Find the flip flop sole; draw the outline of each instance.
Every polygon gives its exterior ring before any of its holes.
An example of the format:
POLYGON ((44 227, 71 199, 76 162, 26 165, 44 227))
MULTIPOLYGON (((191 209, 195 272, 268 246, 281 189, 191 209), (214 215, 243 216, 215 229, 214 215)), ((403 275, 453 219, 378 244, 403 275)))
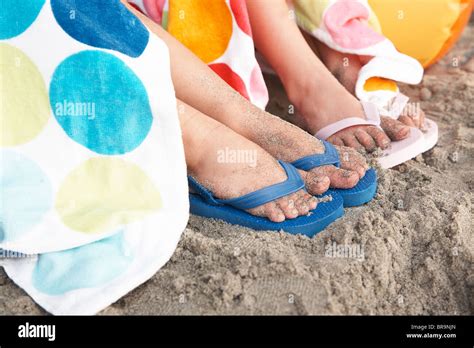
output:
POLYGON ((411 127, 410 132, 410 136, 404 140, 392 142, 390 148, 386 150, 378 160, 381 167, 385 169, 388 169, 412 159, 420 154, 429 150, 435 146, 438 140, 438 127, 436 123, 429 119, 425 119, 425 125, 427 129, 425 133, 416 128, 411 127))
POLYGON ((377 175, 375 170, 372 168, 367 171, 365 175, 354 188, 350 189, 339 189, 333 190, 340 194, 343 199, 344 207, 353 207, 362 205, 372 200, 376 193, 377 189, 377 175))
POLYGON ((194 194, 190 194, 190 212, 195 215, 222 220, 230 224, 244 226, 255 230, 276 231, 284 231, 291 234, 302 234, 311 237, 325 229, 330 224, 336 220, 344 214, 342 197, 337 193, 333 191, 328 191, 323 197, 330 195, 331 199, 326 202, 320 202, 317 207, 306 216, 301 216, 295 219, 285 221, 281 223, 272 222, 266 218, 254 216, 242 210, 237 209, 227 205, 223 205, 217 206, 208 204, 198 195, 194 194))
POLYGON ((422 133, 424 134, 425 143, 423 148, 423 152, 425 152, 431 149, 437 144, 439 136, 438 125, 433 121, 429 119, 425 119, 425 125, 426 131, 422 133))

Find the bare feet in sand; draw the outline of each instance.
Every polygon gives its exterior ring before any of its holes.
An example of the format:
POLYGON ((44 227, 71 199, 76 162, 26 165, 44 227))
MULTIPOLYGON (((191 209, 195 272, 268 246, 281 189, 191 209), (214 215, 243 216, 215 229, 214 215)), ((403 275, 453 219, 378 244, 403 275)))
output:
MULTIPOLYGON (((284 170, 274 158, 260 147, 225 126, 189 107, 181 104, 180 109, 180 118, 187 163, 189 174, 206 187, 219 199, 229 199, 238 197, 286 180, 287 176, 284 170), (233 153, 237 156, 226 156, 233 153)), ((317 200, 303 189, 294 193, 247 211, 252 215, 265 217, 274 222, 282 222, 302 215, 306 215, 317 206, 317 200)))

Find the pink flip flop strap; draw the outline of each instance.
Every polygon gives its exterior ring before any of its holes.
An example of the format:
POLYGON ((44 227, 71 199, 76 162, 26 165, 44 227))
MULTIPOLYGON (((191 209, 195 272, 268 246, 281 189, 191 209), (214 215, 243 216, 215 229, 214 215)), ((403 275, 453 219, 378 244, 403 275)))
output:
POLYGON ((380 116, 376 105, 372 103, 368 102, 361 102, 367 119, 363 119, 358 117, 349 117, 331 124, 323 128, 317 132, 315 136, 319 139, 326 140, 331 136, 339 131, 353 126, 362 125, 370 125, 380 127, 380 116))

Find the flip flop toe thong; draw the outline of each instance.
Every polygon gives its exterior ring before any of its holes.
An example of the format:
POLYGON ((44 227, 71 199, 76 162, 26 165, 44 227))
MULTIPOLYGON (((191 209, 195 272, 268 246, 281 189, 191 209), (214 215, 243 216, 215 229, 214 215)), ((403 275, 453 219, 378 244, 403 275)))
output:
MULTIPOLYGON (((365 172, 365 176, 359 180, 358 184, 354 188, 348 189, 331 189, 343 197, 344 207, 353 207, 362 205, 372 200, 376 193, 377 187, 377 176, 376 171, 372 168, 365 172)), ((340 164, 339 155, 335 147, 327 141, 321 140, 325 147, 325 152, 322 154, 314 154, 300 159, 292 163, 293 166, 301 170, 308 171, 316 167, 327 165, 333 165, 339 168, 340 164)))

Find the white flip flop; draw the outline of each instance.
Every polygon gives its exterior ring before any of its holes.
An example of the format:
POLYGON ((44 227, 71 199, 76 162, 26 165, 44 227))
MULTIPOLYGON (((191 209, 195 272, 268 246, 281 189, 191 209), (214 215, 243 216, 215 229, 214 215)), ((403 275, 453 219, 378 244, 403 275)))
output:
MULTIPOLYGON (((331 136, 339 131, 352 126, 363 125, 372 125, 380 128, 380 110, 377 104, 391 106, 386 108, 381 108, 386 116, 397 119, 410 99, 397 89, 395 93, 391 92, 384 94, 382 90, 375 93, 367 93, 363 88, 366 81, 373 76, 378 76, 411 84, 418 84, 423 74, 423 69, 414 59, 398 53, 399 62, 403 62, 406 69, 396 75, 390 67, 390 59, 386 57, 375 57, 361 69, 356 87, 358 97, 367 100, 373 100, 373 102, 361 101, 366 116, 365 120, 358 117, 350 117, 331 124, 318 131, 315 136, 319 139, 326 140, 331 136)), ((438 140, 438 125, 430 119, 425 119, 423 130, 411 126, 409 138, 399 141, 392 141, 390 147, 383 152, 378 161, 382 168, 388 169, 410 160, 434 147, 438 140)), ((265 73, 276 75, 276 73, 261 55, 257 51, 257 59, 262 69, 265 73)))
MULTIPOLYGON (((429 150, 435 146, 438 140, 438 128, 436 123, 430 119, 425 119, 424 131, 414 127, 410 127, 410 134, 406 139, 399 141, 392 141, 390 147, 383 151, 382 155, 377 159, 382 168, 387 169, 403 163, 429 150)), ((376 105, 369 102, 361 102, 367 119, 363 119, 356 117, 352 117, 341 120, 327 126, 317 132, 315 136, 319 139, 326 140, 331 136, 339 131, 352 126, 363 125, 372 125, 380 128, 380 115, 376 105)))
POLYGON ((378 160, 382 168, 388 169, 407 161, 429 150, 435 146, 438 140, 438 125, 433 121, 426 118, 423 131, 417 128, 410 127, 410 136, 404 140, 392 142, 390 148, 384 151, 382 155, 378 160))

